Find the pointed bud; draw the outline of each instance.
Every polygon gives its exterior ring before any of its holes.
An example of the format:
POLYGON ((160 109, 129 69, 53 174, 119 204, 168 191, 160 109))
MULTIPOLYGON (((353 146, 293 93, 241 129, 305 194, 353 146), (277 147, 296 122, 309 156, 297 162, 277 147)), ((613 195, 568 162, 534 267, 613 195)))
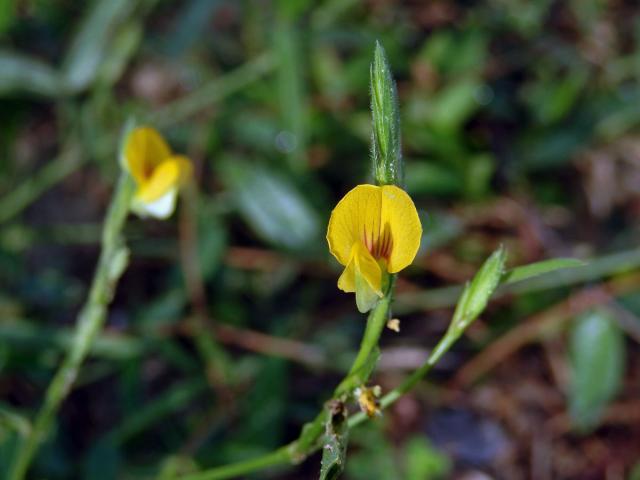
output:
POLYGON ((375 182, 379 185, 402 185, 403 179, 400 133, 400 122, 396 86, 383 48, 380 43, 376 42, 374 58, 370 68, 371 86, 372 134, 372 142, 371 153, 373 162, 375 182))

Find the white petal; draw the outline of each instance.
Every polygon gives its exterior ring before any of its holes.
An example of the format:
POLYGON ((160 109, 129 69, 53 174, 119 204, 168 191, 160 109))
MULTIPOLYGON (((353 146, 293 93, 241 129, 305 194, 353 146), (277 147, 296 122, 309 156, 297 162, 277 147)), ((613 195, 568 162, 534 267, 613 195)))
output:
POLYGON ((146 217, 149 216, 160 219, 165 219, 171 216, 171 215, 175 209, 177 193, 177 189, 172 189, 160 198, 150 203, 146 203, 138 201, 134 201, 132 208, 136 214, 142 217, 146 217))

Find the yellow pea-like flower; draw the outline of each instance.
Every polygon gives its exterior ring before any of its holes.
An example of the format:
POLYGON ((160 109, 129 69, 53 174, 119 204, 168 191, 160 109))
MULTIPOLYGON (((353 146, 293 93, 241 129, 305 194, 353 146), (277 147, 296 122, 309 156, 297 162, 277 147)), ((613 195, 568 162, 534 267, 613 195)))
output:
POLYGON ((418 251, 422 234, 422 228, 415 205, 407 193, 399 187, 391 185, 378 186, 370 185, 359 185, 346 194, 332 212, 328 227, 327 236, 330 251, 345 268, 338 281, 338 287, 345 292, 355 292, 358 309, 362 312, 370 310, 383 295, 383 278, 388 273, 397 273, 412 263, 418 251))
POLYGON ((141 216, 151 216, 163 219, 169 217, 175 209, 176 196, 181 185, 192 173, 192 165, 190 160, 185 156, 173 154, 163 137, 155 129, 145 126, 135 128, 129 133, 124 148, 122 161, 124 166, 136 182, 137 188, 133 198, 132 209, 141 216))

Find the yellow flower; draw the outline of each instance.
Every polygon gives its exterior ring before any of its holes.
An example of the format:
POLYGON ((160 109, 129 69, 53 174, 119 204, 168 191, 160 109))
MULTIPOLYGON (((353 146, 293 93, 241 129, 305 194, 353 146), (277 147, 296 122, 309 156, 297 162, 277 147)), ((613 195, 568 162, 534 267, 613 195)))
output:
POLYGON ((345 268, 338 281, 338 287, 345 292, 355 292, 358 309, 362 312, 369 311, 383 294, 383 278, 388 273, 396 273, 411 264, 419 248, 422 232, 421 224, 414 203, 406 192, 393 185, 378 186, 370 185, 359 185, 346 194, 332 212, 328 227, 327 236, 330 251, 345 268))
POLYGON ((192 164, 187 157, 180 155, 174 155, 165 141, 157 131, 150 127, 143 126, 134 129, 128 136, 124 148, 123 165, 131 175, 137 184, 137 189, 133 198, 132 209, 141 216, 152 216, 158 218, 166 218, 171 215, 175 207, 176 198, 179 187, 192 174, 192 164))

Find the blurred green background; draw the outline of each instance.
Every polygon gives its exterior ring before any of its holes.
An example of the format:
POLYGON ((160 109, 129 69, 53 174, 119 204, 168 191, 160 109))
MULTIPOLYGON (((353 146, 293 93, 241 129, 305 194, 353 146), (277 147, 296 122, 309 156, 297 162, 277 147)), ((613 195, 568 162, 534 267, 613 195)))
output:
MULTIPOLYGON (((364 325, 351 297, 336 290, 340 266, 329 256, 323 236, 332 206, 354 185, 371 181, 368 81, 375 39, 384 45, 398 83, 407 187, 421 212, 425 234, 419 258, 400 276, 395 310, 402 332, 383 334, 381 366, 374 380, 387 391, 418 366, 446 328, 458 290, 490 252, 504 242, 512 266, 561 255, 592 259, 587 267, 529 282, 503 293, 424 383, 380 418, 352 432, 345 479, 638 479, 640 451, 640 252, 637 248, 640 213, 640 8, 631 0, 354 1, 110 0, 0 0, 0 479, 41 401, 48 382, 71 340, 75 317, 85 297, 97 257, 101 222, 118 174, 117 151, 120 131, 129 116, 159 128, 177 152, 185 152, 195 162, 196 184, 182 196, 177 214, 169 223, 130 218, 126 232, 133 256, 110 311, 108 322, 34 465, 31 479, 160 479, 262 454, 297 437, 300 426, 314 416, 350 364, 364 325)), ((318 455, 297 467, 257 474, 251 478, 316 479, 318 455)))

